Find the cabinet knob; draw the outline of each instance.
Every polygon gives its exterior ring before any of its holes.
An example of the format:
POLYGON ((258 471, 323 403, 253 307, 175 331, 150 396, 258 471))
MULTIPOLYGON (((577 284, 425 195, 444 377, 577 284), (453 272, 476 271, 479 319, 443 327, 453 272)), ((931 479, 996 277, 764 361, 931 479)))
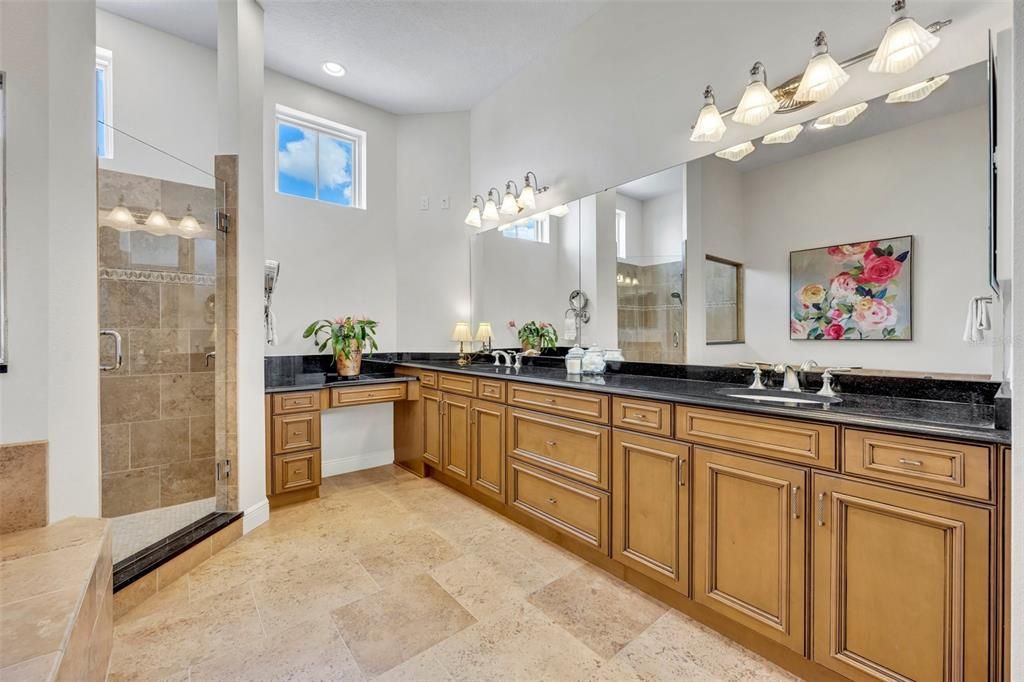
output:
POLYGON ((557 504, 557 499, 553 497, 549 497, 547 501, 551 504, 557 504))
POLYGON ((644 414, 639 414, 635 417, 640 420, 646 421, 649 418, 644 414))
POLYGON ((553 398, 548 398, 547 397, 546 402, 550 404, 555 404, 556 402, 557 401, 553 398))
POLYGON ((557 441, 552 440, 548 440, 544 443, 548 446, 552 447, 557 445, 557 441))

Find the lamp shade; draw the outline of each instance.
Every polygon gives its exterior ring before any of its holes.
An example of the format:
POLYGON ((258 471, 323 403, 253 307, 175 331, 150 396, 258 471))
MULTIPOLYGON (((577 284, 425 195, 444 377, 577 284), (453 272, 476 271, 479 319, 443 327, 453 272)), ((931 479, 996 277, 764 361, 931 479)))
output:
POLYGON ((766 74, 764 65, 759 61, 754 64, 750 72, 751 78, 732 117, 738 123, 755 126, 761 124, 777 111, 780 105, 776 98, 766 85, 766 74))
POLYGON ((527 180, 527 182, 520 193, 517 201, 519 206, 524 209, 532 209, 536 208, 536 201, 534 189, 527 180))
POLYGON ((819 32, 814 44, 814 50, 793 98, 797 102, 818 102, 826 100, 833 95, 848 81, 850 77, 831 56, 828 51, 827 41, 824 32, 819 32))
POLYGON ((137 225, 134 217, 124 203, 124 196, 121 195, 117 206, 112 209, 105 219, 105 224, 119 231, 129 231, 135 229, 137 225))
POLYGON ((157 236, 164 235, 171 231, 171 226, 167 217, 160 208, 159 202, 157 202, 157 206, 148 216, 144 223, 146 231, 157 236))
POLYGON ((470 327, 468 322, 461 321, 457 322, 452 333, 452 341, 465 342, 472 342, 473 338, 470 327))
POLYGON ((931 33, 905 14, 906 10, 906 0, 896 0, 892 6, 892 21, 886 30, 881 42, 868 68, 870 72, 896 74, 905 72, 913 67, 937 46, 940 41, 939 37, 931 33))
POLYGON ((465 219, 465 224, 478 228, 482 226, 482 218, 480 209, 474 202, 474 204, 469 211, 465 219))
POLYGON ((745 142, 716 152, 715 155, 720 158, 735 162, 739 161, 756 150, 750 141, 745 142))
POLYGON ((520 210, 515 196, 510 190, 506 190, 499 211, 501 215, 515 216, 520 210))
POLYGON ((900 89, 892 92, 886 97, 886 103, 908 103, 917 102, 923 100, 949 80, 949 76, 944 74, 926 80, 900 89))
POLYGON ((765 144, 786 144, 794 141, 803 129, 803 124, 798 124, 770 134, 763 137, 762 142, 765 144))
POLYGON ((189 239, 195 238, 202 232, 202 228, 197 219, 193 216, 191 206, 188 205, 186 214, 179 222, 177 228, 178 233, 183 237, 189 239))
POLYGON ((815 120, 813 125, 817 129, 822 130, 834 127, 840 127, 848 125, 852 122, 868 108, 866 101, 858 104, 824 115, 815 120))
POLYGON ((496 221, 500 219, 497 207, 495 203, 491 198, 486 200, 482 214, 482 219, 490 221, 496 221))
POLYGON ((486 342, 490 340, 493 336, 492 328, 490 322, 483 322, 479 323, 475 338, 476 341, 486 342))

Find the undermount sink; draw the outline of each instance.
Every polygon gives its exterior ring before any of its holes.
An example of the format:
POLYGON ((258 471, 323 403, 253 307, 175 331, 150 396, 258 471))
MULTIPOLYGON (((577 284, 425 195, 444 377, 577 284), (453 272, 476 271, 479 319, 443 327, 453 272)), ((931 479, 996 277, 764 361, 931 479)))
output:
POLYGON ((824 396, 813 393, 767 389, 733 388, 724 388, 715 391, 719 394, 730 397, 759 402, 812 405, 827 405, 841 403, 843 399, 833 396, 824 396))

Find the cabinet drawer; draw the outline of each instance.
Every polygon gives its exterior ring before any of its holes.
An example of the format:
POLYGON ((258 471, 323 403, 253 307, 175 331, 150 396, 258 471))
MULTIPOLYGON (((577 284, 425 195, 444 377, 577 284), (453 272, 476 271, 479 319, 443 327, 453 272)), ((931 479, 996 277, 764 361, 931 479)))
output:
POLYGON ((451 374, 440 374, 438 380, 438 388, 444 392, 454 393, 471 396, 476 396, 476 378, 451 374))
POLYGON ((608 556, 610 547, 609 526, 609 495, 513 459, 509 459, 509 484, 508 503, 511 507, 542 521, 559 531, 603 552, 608 556))
POLYGON ((320 448, 320 412, 311 412, 309 413, 280 415, 273 417, 273 454, 275 455, 316 448, 320 448))
POLYGON ((538 386, 533 386, 517 383, 511 383, 508 388, 508 404, 584 420, 608 423, 609 405, 609 397, 602 394, 561 390, 538 386))
POLYGON ((612 403, 612 422, 614 426, 668 437, 672 435, 671 423, 672 409, 671 404, 614 396, 612 403))
POLYGON ((506 398, 506 383, 500 380, 484 379, 477 379, 477 397, 495 402, 504 403, 506 398))
POLYGON ((331 388, 330 404, 330 408, 398 401, 406 399, 408 386, 406 382, 391 384, 379 384, 367 386, 360 386, 349 388, 331 388))
POLYGON ((428 371, 420 371, 419 377, 422 387, 427 388, 436 388, 438 385, 438 376, 436 372, 428 371))
POLYGON ((507 452, 528 462, 584 483, 608 490, 610 485, 609 462, 609 428, 520 410, 511 410, 509 416, 507 452))
POLYGON ((992 449, 986 446, 968 445, 908 436, 875 433, 847 428, 844 433, 843 470, 849 473, 909 486, 983 500, 992 500, 993 478, 992 449))
POLYGON ((315 411, 320 409, 320 390, 312 391, 277 393, 272 394, 272 414, 282 414, 315 411))
POLYGON ((272 484, 272 494, 279 494, 301 489, 320 485, 321 479, 321 456, 320 449, 298 453, 281 455, 275 455, 273 459, 272 484))
POLYGON ((832 426, 784 419, 756 416, 726 411, 676 406, 675 425, 675 438, 696 443, 716 446, 736 451, 832 469, 836 469, 836 427, 832 426))

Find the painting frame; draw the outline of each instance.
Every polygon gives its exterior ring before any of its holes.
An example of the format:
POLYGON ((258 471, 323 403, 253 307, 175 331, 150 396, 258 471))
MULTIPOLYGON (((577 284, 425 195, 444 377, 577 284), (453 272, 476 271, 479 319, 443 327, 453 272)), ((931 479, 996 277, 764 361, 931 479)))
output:
MULTIPOLYGON (((913 341, 913 272, 914 268, 913 263, 916 241, 912 234, 898 236, 826 245, 790 251, 789 258, 788 316, 790 341, 913 341), (801 255, 819 252, 830 259, 833 250, 851 247, 861 247, 868 244, 891 246, 906 241, 906 253, 897 274, 885 282, 899 280, 900 289, 898 293, 900 309, 904 310, 902 317, 907 320, 902 332, 885 331, 885 327, 880 327, 877 335, 870 333, 866 336, 859 331, 854 335, 849 332, 841 336, 825 335, 812 336, 810 328, 803 327, 801 332, 797 334, 795 325, 808 323, 797 319, 797 312, 803 312, 803 307, 798 311, 798 293, 803 291, 803 286, 798 287, 799 282, 807 279, 806 275, 802 277, 798 276, 794 260, 801 255)), ((883 291, 878 292, 868 286, 872 294, 883 293, 882 300, 891 303, 883 291)), ((897 253, 894 247, 894 254, 888 254, 891 260, 905 254, 897 253)), ((843 274, 838 267, 835 275, 843 274)), ((821 324, 820 319, 814 323, 821 324)), ((831 290, 831 279, 829 285, 831 290)))

